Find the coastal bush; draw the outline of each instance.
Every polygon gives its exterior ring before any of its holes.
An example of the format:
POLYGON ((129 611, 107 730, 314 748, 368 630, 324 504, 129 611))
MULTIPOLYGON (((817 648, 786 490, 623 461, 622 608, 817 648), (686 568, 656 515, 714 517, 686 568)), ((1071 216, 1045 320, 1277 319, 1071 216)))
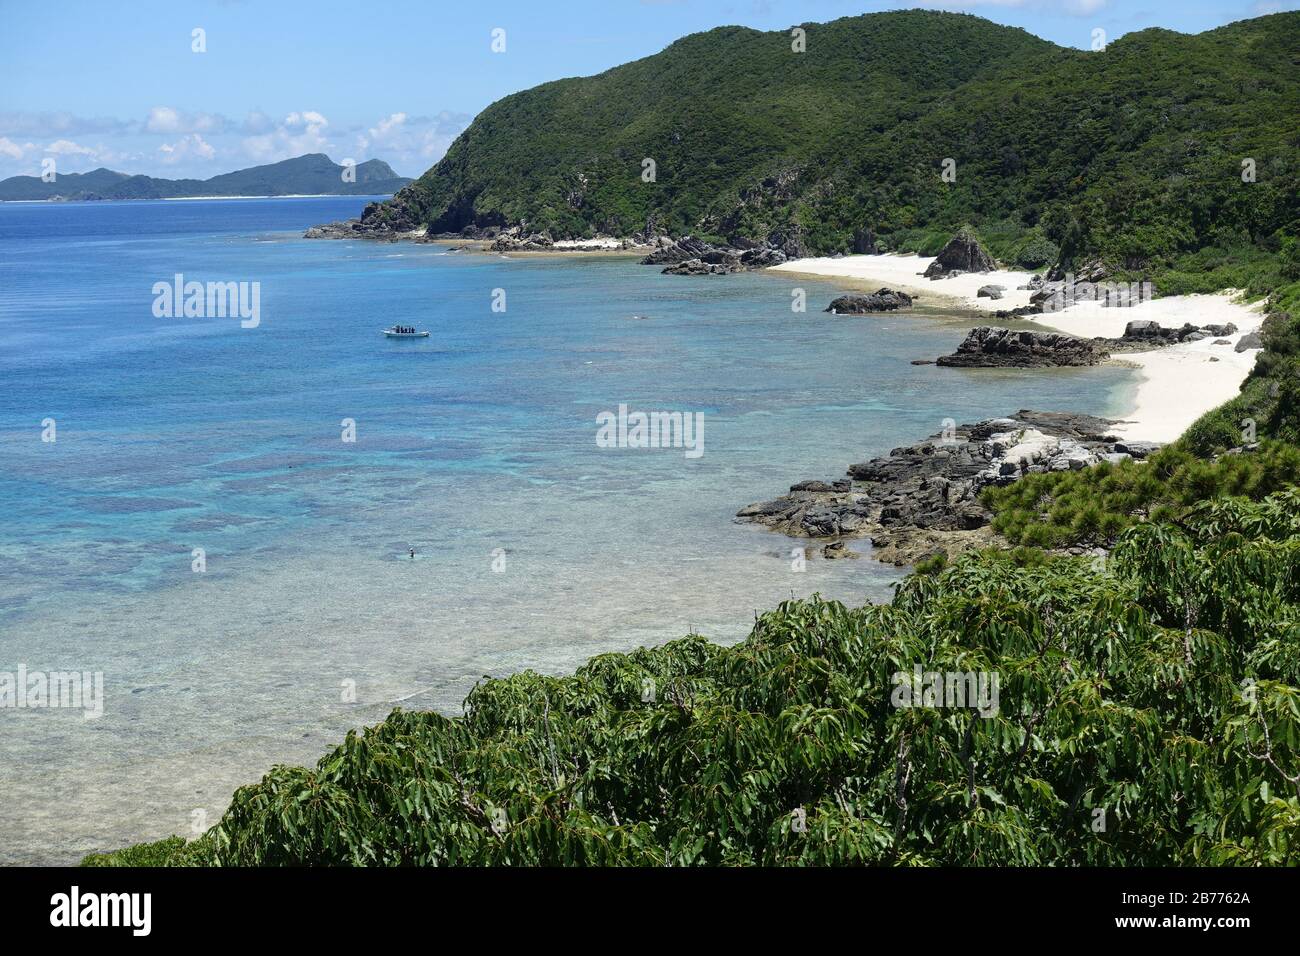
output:
MULTIPOLYGON (((1147 520, 1179 521, 1197 505, 1227 497, 1244 497, 1254 501, 1300 483, 1300 448, 1289 442, 1264 440, 1255 453, 1225 455, 1208 462, 1180 443, 1161 449, 1147 461, 1105 462, 1087 469, 1029 475, 1006 486, 985 488, 982 499, 994 513, 992 529, 1014 545, 1048 548, 1075 546, 1110 547, 1128 529, 1147 520)), ((1228 422, 1202 419, 1208 431, 1228 422)), ((1232 434, 1240 438, 1240 426, 1232 434)))
MULTIPOLYGON (((1257 354, 1256 363, 1243 384, 1239 395, 1198 419, 1180 439, 1181 446, 1204 458, 1253 441, 1253 436, 1300 445, 1300 309, 1284 311, 1276 307, 1266 317, 1261 330, 1263 349, 1257 354)), ((1282 297, 1275 294, 1270 300, 1270 305, 1282 297)), ((1284 287, 1282 293, 1290 294, 1291 290, 1284 287)))
POLYGON ((1300 521, 1294 489, 1255 502, 1229 497, 1188 509, 1180 526, 1150 522, 1123 531, 1106 563, 1027 551, 966 554, 936 573, 908 577, 889 604, 852 608, 818 598, 788 601, 759 617, 746 641, 724 649, 694 635, 656 648, 598 656, 567 678, 524 673, 479 684, 459 718, 397 710, 380 725, 352 734, 313 768, 276 767, 259 783, 239 789, 221 821, 200 840, 179 849, 175 839, 93 859, 99 865, 139 860, 220 865, 1280 865, 1300 862, 1300 521), (926 682, 969 675, 980 697, 907 697, 917 668, 926 682))

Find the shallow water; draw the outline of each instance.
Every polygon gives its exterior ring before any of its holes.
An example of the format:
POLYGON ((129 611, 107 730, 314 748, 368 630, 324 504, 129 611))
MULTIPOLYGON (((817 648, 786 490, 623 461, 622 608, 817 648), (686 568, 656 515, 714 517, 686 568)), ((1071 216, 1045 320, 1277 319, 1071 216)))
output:
POLYGON ((852 603, 887 599, 899 571, 868 560, 791 564, 792 540, 731 521, 736 509, 805 478, 842 476, 846 465, 938 431, 944 418, 963 422, 1031 407, 1115 414, 1134 385, 1130 370, 962 371, 909 364, 954 349, 972 320, 921 314, 854 319, 821 314, 836 285, 767 275, 673 278, 623 257, 505 258, 427 246, 300 240, 303 226, 358 214, 365 198, 0 206, 0 669, 102 671, 105 714, 89 721, 72 709, 0 709, 0 862, 52 862, 214 823, 236 785, 253 781, 274 762, 310 762, 349 727, 379 721, 395 703, 455 712, 475 680, 527 668, 565 673, 596 653, 662 642, 694 630, 726 643, 743 639, 756 611, 815 591, 852 603), (187 279, 260 282, 260 325, 244 329, 236 318, 154 318, 152 285, 181 272, 187 279), (705 450, 597 448, 596 416, 625 402, 631 409, 702 413, 705 450), (433 331, 426 340, 387 341, 378 330, 397 321, 433 331), (790 311, 793 287, 807 290, 808 313, 790 311), (344 418, 355 421, 356 442, 342 441, 344 418), (492 312, 494 290, 505 290, 506 312, 492 312), (56 441, 42 441, 43 420, 54 419, 56 441), (200 547, 207 570, 191 570, 200 547))

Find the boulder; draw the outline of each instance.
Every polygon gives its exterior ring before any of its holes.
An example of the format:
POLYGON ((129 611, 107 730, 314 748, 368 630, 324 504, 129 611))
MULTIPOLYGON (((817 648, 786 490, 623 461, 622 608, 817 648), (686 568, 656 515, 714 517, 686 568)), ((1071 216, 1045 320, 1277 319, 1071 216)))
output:
POLYGON ((890 311, 911 307, 914 299, 906 293, 883 288, 871 294, 851 293, 838 297, 832 301, 825 311, 833 314, 846 315, 866 314, 890 311))
POLYGON ((1157 321, 1150 320, 1134 320, 1127 323, 1123 334, 1123 338, 1155 338, 1160 336, 1163 330, 1157 321))
POLYGON ((1117 453, 1126 454, 1135 459, 1140 460, 1148 458, 1162 447, 1162 443, 1142 441, 1115 442, 1113 450, 1117 453))
POLYGON ((977 291, 977 298, 989 298, 993 300, 998 300, 1002 298, 1006 287, 999 285, 986 285, 981 287, 977 291))
POLYGON ((987 272, 995 270, 996 264, 975 235, 966 229, 962 229, 946 244, 937 257, 924 272, 926 278, 937 279, 968 272, 987 272))
POLYGON ((1261 334, 1257 331, 1245 334, 1241 337, 1235 346, 1234 351, 1240 353, 1252 349, 1258 349, 1263 348, 1263 342, 1261 334))

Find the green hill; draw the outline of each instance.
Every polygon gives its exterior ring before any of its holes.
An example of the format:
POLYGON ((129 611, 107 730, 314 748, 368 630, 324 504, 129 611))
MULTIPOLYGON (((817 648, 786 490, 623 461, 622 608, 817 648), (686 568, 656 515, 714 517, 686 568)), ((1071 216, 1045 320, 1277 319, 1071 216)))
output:
POLYGON ((372 160, 356 164, 354 182, 343 181, 344 166, 333 163, 325 154, 306 154, 296 158, 219 175, 206 180, 169 180, 140 175, 132 176, 103 168, 82 174, 59 174, 54 182, 46 183, 40 177, 19 176, 0 181, 0 201, 64 199, 69 200, 100 199, 108 200, 153 199, 188 196, 377 195, 394 193, 410 182, 409 178, 399 177, 384 161, 372 160))
POLYGON ((933 253, 958 225, 972 223, 1000 258, 1036 267, 1062 253, 1066 264, 1101 255, 1116 269, 1160 273, 1173 292, 1246 283, 1263 290, 1280 284, 1275 259, 1283 241, 1300 233, 1300 12, 1263 17, 1193 36, 1155 29, 1128 35, 1098 53, 1061 48, 1023 32, 963 14, 907 10, 806 25, 807 52, 792 53, 790 34, 728 27, 686 37, 655 55, 592 77, 558 80, 506 97, 482 112, 437 165, 367 217, 405 228, 425 223, 435 232, 515 224, 565 237, 636 233, 651 225, 673 234, 693 233, 738 244, 765 240, 821 253, 851 249, 856 235, 872 232, 886 247, 933 253), (956 160, 956 182, 939 178, 944 158, 956 160), (656 182, 641 181, 644 158, 656 162, 656 182), (1244 159, 1254 159, 1256 182, 1242 183, 1244 159))

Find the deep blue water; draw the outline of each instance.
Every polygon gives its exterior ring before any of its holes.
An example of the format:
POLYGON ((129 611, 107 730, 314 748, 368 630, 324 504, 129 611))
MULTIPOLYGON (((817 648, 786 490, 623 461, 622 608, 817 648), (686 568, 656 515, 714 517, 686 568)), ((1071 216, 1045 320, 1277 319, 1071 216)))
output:
POLYGON ((802 574, 791 570, 791 541, 730 520, 738 506, 779 493, 795 479, 841 476, 846 465, 960 422, 1030 407, 1113 413, 1133 374, 1120 368, 1000 372, 912 367, 910 359, 950 352, 972 323, 959 317, 915 315, 854 319, 821 314, 836 285, 768 275, 673 278, 623 257, 500 257, 426 245, 301 240, 305 226, 358 214, 366 198, 0 205, 0 672, 17 667, 104 671, 105 716, 92 722, 68 711, 0 711, 6 760, 29 770, 0 780, 0 861, 63 861, 95 848, 187 831, 197 810, 214 822, 233 786, 254 779, 275 760, 310 760, 346 727, 380 720, 396 700, 453 711, 477 678, 524 668, 567 671, 591 655, 698 631, 728 642, 743 637, 756 610, 814 590, 851 602, 886 599, 898 572, 872 561, 810 561, 802 574), (705 454, 596 447, 596 415, 618 407, 703 413, 705 454), (260 325, 243 329, 235 318, 155 318, 153 285, 178 273, 192 280, 260 283, 260 325), (388 341, 379 331, 397 321, 432 331, 424 341, 388 341), (791 313, 791 286, 808 290, 809 312, 791 313), (355 421, 356 442, 341 441, 344 418, 355 421), (206 552, 206 571, 191 570, 195 548, 206 552), (495 290, 505 290, 506 312, 492 311, 495 290))

